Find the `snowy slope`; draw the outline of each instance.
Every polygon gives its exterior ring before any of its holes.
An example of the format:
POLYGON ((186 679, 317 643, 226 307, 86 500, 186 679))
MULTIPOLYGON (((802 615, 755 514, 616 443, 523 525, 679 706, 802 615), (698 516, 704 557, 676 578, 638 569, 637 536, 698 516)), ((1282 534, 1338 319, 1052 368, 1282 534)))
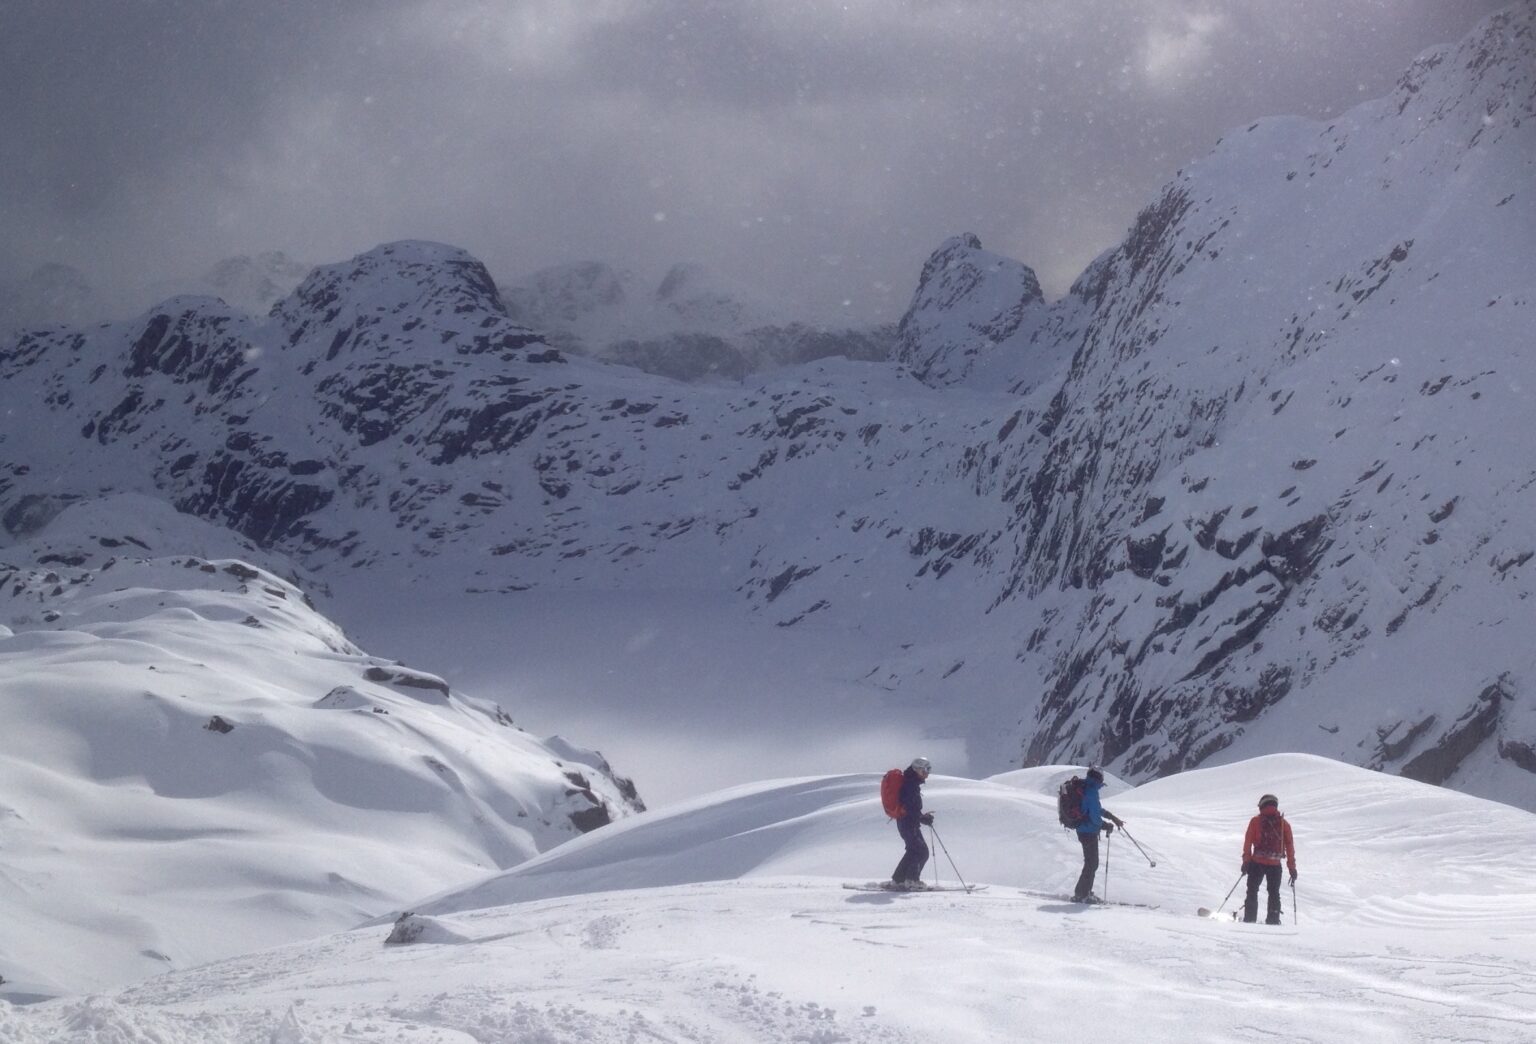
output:
POLYGON ((230 534, 139 497, 69 506, 28 541, 0 550, 0 876, 1 994, 20 996, 83 992, 350 925, 409 897, 515 863, 642 806, 600 757, 557 738, 541 742, 517 727, 499 705, 458 694, 442 678, 363 652, 293 584, 239 560, 267 557, 230 534))
MULTIPOLYGON (((1042 768, 982 781, 936 776, 928 789, 945 845, 966 877, 990 887, 973 895, 892 895, 842 891, 839 881, 883 876, 900 848, 879 807, 876 774, 788 780, 702 798, 688 807, 633 818, 487 881, 416 906, 412 917, 157 977, 117 993, 0 1010, 0 1036, 17 1043, 150 1039, 165 1044, 237 1042, 530 1041, 1061 1041, 1081 1039, 1085 1017, 1098 1036, 1156 1042, 1228 1042, 1262 1034, 1316 1042, 1525 1041, 1536 1026, 1536 901, 1526 864, 1536 825, 1530 813, 1312 757, 1285 755, 1169 777, 1127 792, 1112 785, 1105 798, 1159 863, 1155 869, 1118 837, 1109 842, 1109 895, 1157 908, 1079 907, 1040 895, 1061 888, 1074 872, 1077 846, 1055 823, 1048 792, 1069 769, 1042 768), (1195 918, 1196 905, 1217 906, 1236 876, 1241 834, 1259 792, 1277 791, 1295 830, 1301 876, 1280 928, 1195 918)), ((941 852, 940 876, 955 880, 941 852)))
POLYGON ((1044 699, 1030 718, 1027 760, 1090 752, 1138 777, 1204 761, 1230 745, 1233 756, 1297 746, 1531 804, 1535 720, 1529 717, 1528 560, 1536 542, 1527 447, 1528 424, 1536 293, 1530 262, 1536 255, 1536 11, 1524 4, 1487 21, 1463 43, 1421 56, 1392 95, 1325 124, 1276 118, 1240 130, 1169 186, 1119 249, 1098 262, 1052 322, 1080 330, 1067 378, 1026 421, 1032 432, 1001 467, 1001 480, 1025 483, 1009 539, 1015 555, 1008 597, 1024 596, 1059 620, 1039 641, 1044 699))

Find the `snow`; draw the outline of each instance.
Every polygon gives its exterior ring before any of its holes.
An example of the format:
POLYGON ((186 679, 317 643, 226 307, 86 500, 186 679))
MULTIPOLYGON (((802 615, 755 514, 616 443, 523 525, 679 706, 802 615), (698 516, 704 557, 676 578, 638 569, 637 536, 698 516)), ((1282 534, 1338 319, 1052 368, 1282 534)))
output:
POLYGON ((899 854, 899 839, 878 808, 878 772, 796 778, 737 787, 630 818, 465 888, 454 889, 345 932, 157 976, 122 990, 0 1009, 0 1038, 10 1043, 152 1041, 156 1044, 407 1042, 960 1041, 1115 1039, 1228 1042, 1263 1035, 1318 1042, 1527 1041, 1536 1029, 1536 899, 1528 871, 1536 817, 1510 807, 1308 755, 1276 755, 1194 771, 1128 789, 1112 777, 1104 796, 1158 866, 1114 835, 1098 885, 1111 899, 1149 903, 1157 908, 1081 907, 1046 896, 1070 885, 1079 847, 1054 821, 1054 787, 1074 766, 1035 768, 980 781, 936 774, 926 790, 943 841, 928 876, 990 885, 984 892, 907 895, 844 891, 841 882, 883 878, 899 854), (1300 877, 1280 928, 1195 917, 1197 906, 1216 907, 1236 880, 1241 835, 1260 792, 1275 791, 1295 829, 1300 877))
MULTIPOLYGON (((1079 281, 1087 289, 1119 267, 1119 298, 1014 314, 1028 268, 976 249, 951 286, 971 307, 917 317, 943 357, 930 387, 892 367, 828 360, 737 388, 676 385, 583 359, 522 358, 530 332, 501 318, 488 274, 461 248, 412 240, 317 271, 264 321, 203 297, 179 297, 135 324, 17 341, 9 363, 0 638, 0 1042, 685 1041, 1151 1040, 1520 1041, 1536 1038, 1536 909, 1528 626, 1531 489, 1525 457, 1530 231, 1529 71, 1465 78, 1426 56, 1397 93, 1324 125, 1282 117, 1253 124, 1179 178, 1143 230, 1079 281), (1108 842, 1100 892, 1149 907, 1082 908, 1055 899, 1077 875, 1078 846, 1053 820, 1061 764, 972 779, 995 767, 1106 750, 1143 682, 1167 718, 1110 766, 1141 779, 1179 762, 1169 738, 1275 665, 1301 677, 1281 708, 1236 708, 1180 742, 1208 767, 1132 786, 1111 771, 1105 802, 1132 827, 1108 842), (301 564, 168 507, 163 454, 245 442, 273 460, 268 478, 329 495, 341 466, 364 477, 353 502, 308 518, 301 564), (874 796, 880 771, 921 751, 934 759, 935 876, 987 884, 976 894, 848 893, 838 885, 886 876, 899 848, 874 796), (1242 829, 1260 792, 1277 792, 1297 831, 1301 880, 1281 928, 1194 918, 1197 906, 1231 908, 1242 829), (1244 656, 1205 677, 1206 657, 1281 598, 1285 560, 1242 532, 1284 535, 1325 514, 1338 523, 1327 561, 1244 656), (1488 704, 1503 717, 1441 789, 1346 763, 1396 766, 1488 704), (517 386, 560 404, 523 448, 475 444, 467 433, 517 386), (1094 540, 1171 534, 1153 579, 1118 568, 1086 587, 1070 581, 1094 540), (1082 496, 1075 517, 1025 532, 1015 496, 1044 461, 1076 481, 1028 491, 1044 507, 1082 496), (129 374, 148 391, 137 414, 95 367, 156 327, 129 374), (1163 205, 1178 217, 1164 283, 1138 261, 1163 205), (611 756, 652 808, 583 835, 574 813, 639 811, 611 756), (536 472, 560 459, 569 487, 541 498, 536 472), (425 402, 440 415, 394 432, 392 411, 425 402), (408 447, 469 449, 437 470, 408 447), (340 409, 379 440, 320 423, 340 409), (254 367, 230 388, 218 367, 237 358, 254 367)), ((768 309, 703 270, 680 268, 647 323, 735 330, 768 309)), ((576 309, 567 333, 631 323, 617 273, 557 272, 544 302, 576 309)))
POLYGON ((6 723, 0 771, 0 997, 50 996, 104 989, 153 974, 348 927, 388 905, 525 859, 574 835, 595 809, 622 816, 629 803, 597 754, 562 741, 557 750, 515 726, 495 703, 456 692, 438 678, 363 652, 286 580, 233 559, 155 554, 163 545, 225 553, 244 544, 233 535, 136 496, 69 506, 32 539, 6 549, 0 572, 8 613, 0 649, 0 719, 6 723))

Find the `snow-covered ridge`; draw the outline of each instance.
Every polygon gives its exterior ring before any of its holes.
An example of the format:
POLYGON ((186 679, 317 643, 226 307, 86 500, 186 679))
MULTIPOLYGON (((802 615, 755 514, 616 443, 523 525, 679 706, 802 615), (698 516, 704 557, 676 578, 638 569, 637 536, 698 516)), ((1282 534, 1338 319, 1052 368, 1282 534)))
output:
POLYGON ((0 1036, 16 1044, 95 1038, 205 1044, 241 1041, 635 1040, 915 1042, 934 1039, 983 1044, 1005 1039, 1070 1040, 1081 1035, 1084 1013, 1157 1044, 1245 1039, 1259 1016, 1267 1033, 1328 1044, 1459 1039, 1513 1044, 1526 1040, 1535 1018, 1536 906, 1526 863, 1536 830, 1531 813, 1317 758, 1287 754, 1173 776, 1128 791, 1111 784, 1106 799, 1148 854, 1145 858, 1119 832, 1108 839, 1099 885, 1111 898, 1150 906, 1086 908, 1052 898, 1076 876, 1079 845, 1056 824, 1051 791, 1075 766, 1046 766, 984 781, 935 775, 926 790, 941 841, 929 877, 988 885, 973 895, 896 895, 843 891, 840 882, 883 878, 899 853, 899 838, 878 807, 878 772, 784 780, 702 797, 684 808, 632 818, 501 875, 411 906, 356 930, 156 977, 126 990, 17 1008, 0 1005, 0 1036), (1230 922, 1242 834, 1259 793, 1276 792, 1295 833, 1299 881, 1284 889, 1281 927, 1230 922), (1224 907, 1222 919, 1196 918, 1198 907, 1224 907))
POLYGON ((501 706, 457 692, 442 678, 362 651, 289 581, 237 558, 202 557, 189 550, 242 550, 233 535, 135 497, 70 505, 26 542, 0 549, 0 716, 6 721, 0 777, 0 915, 7 928, 0 954, 0 995, 23 996, 82 992, 349 925, 420 893, 504 867, 643 807, 633 789, 595 753, 524 733, 501 706))

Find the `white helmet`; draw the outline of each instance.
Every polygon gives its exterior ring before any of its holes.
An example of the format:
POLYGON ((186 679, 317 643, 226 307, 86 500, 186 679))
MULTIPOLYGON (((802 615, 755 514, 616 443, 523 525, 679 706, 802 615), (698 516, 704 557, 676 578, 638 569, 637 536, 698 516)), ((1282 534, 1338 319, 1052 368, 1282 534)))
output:
POLYGON ((920 772, 926 775, 931 772, 931 763, 927 757, 919 756, 912 760, 909 766, 912 770, 920 772))

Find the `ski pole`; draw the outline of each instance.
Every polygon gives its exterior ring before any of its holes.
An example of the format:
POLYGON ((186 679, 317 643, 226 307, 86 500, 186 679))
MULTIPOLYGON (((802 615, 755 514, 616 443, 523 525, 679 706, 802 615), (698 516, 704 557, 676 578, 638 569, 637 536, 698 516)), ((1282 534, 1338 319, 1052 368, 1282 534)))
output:
POLYGON ((1293 925, 1299 926, 1299 912, 1297 906, 1295 884, 1295 878, 1291 877, 1290 883, 1293 895, 1293 925))
POLYGON ((936 829, 932 824, 929 824, 929 828, 940 848, 944 853, 959 881, 964 891, 969 892, 971 888, 966 883, 954 863, 954 862, 936 829))
POLYGON ((1231 896, 1246 875, 1246 872, 1240 872, 1238 879, 1234 883, 1234 884, 1218 907, 1215 913, 1220 913, 1231 896))
POLYGON ((1129 839, 1131 840, 1133 844, 1149 863, 1151 867, 1155 868, 1157 864, 1155 860, 1153 860, 1136 840, 1126 829, 1122 824, 1118 829, 1129 839))
POLYGON ((1105 869, 1104 886, 1104 899, 1108 902, 1109 896, 1110 868, 1110 854, 1112 843, 1112 833, 1105 834, 1105 856, 1104 865, 1105 869))

